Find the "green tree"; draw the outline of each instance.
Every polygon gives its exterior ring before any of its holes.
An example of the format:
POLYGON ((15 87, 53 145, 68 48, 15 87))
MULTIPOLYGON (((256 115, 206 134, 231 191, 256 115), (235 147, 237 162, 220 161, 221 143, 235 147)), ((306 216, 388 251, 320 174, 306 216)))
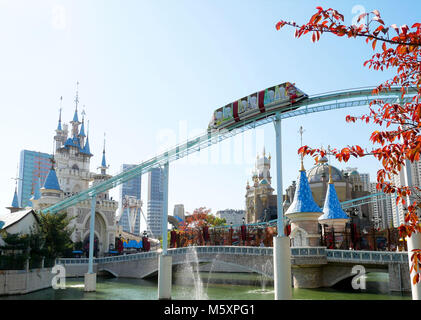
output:
POLYGON ((58 257, 62 257, 70 254, 73 248, 73 243, 71 239, 71 235, 75 229, 69 227, 70 221, 75 218, 69 218, 66 212, 61 212, 59 213, 38 213, 39 221, 39 230, 40 234, 44 241, 45 257, 54 259, 58 257))

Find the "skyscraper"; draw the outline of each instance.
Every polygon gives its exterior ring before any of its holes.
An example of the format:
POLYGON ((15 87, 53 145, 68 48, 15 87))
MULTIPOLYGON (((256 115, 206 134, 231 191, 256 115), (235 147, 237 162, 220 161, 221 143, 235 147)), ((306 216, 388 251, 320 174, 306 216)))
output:
MULTIPOLYGON (((393 224, 392 198, 390 194, 385 197, 380 197, 378 196, 374 197, 372 204, 373 220, 375 228, 385 229, 389 227, 393 224)), ((370 182, 370 193, 375 194, 379 192, 376 188, 377 182, 370 182)))
POLYGON ((34 191, 38 184, 38 177, 40 185, 43 185, 45 180, 48 173, 51 168, 51 161, 52 155, 45 153, 27 150, 22 150, 20 154, 19 174, 18 183, 18 195, 19 207, 24 208, 31 205, 30 199, 34 191))
MULTIPOLYGON (((142 204, 141 199, 141 175, 138 176, 122 184, 120 190, 120 215, 118 220, 124 231, 138 235, 140 235, 141 208, 142 204)), ((122 164, 121 171, 124 172, 130 170, 137 165, 131 164, 122 164)))
POLYGON ((185 218, 185 212, 184 205, 182 204, 176 204, 174 207, 173 216, 180 218, 182 220, 186 219, 185 218))
POLYGON ((163 173, 161 168, 153 168, 148 174, 148 191, 147 214, 147 231, 154 237, 159 237, 162 233, 162 226, 163 204, 163 173))
MULTIPOLYGON (((120 188, 120 211, 122 207, 122 203, 125 196, 135 197, 138 200, 142 199, 141 198, 141 175, 136 176, 138 177, 133 178, 133 179, 123 183, 120 188)), ((121 172, 124 172, 129 170, 136 166, 137 165, 131 164, 122 164, 121 168, 121 172)))

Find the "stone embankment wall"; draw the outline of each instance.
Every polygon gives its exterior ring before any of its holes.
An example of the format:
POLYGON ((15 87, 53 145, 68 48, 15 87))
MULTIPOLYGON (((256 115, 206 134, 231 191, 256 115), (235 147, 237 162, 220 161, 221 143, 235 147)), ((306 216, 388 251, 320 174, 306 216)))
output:
POLYGON ((33 269, 28 271, 24 270, 6 270, 0 271, 0 295, 11 295, 24 294, 43 289, 48 288, 52 286, 52 280, 55 274, 51 273, 51 268, 45 268, 41 269, 33 269))

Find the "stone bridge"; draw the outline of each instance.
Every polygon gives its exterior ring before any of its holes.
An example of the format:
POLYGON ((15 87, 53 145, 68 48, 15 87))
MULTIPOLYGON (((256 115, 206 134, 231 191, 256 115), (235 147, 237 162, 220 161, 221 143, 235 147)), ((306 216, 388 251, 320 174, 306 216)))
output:
MULTIPOLYGON (((363 265, 367 273, 380 272, 389 273, 389 290, 394 291, 410 291, 408 256, 407 252, 328 250, 324 247, 293 247, 291 251, 291 259, 293 286, 299 288, 309 288, 330 287, 342 280, 355 276, 351 269, 356 265, 363 265)), ((172 266, 183 265, 187 263, 209 264, 217 261, 221 264, 231 267, 239 272, 253 272, 273 278, 273 247, 213 246, 199 246, 173 249, 168 249, 168 255, 172 256, 172 266)), ((145 252, 135 254, 98 258, 94 258, 94 272, 99 273, 105 271, 116 277, 139 278, 145 278, 156 275, 158 271, 158 262, 159 252, 145 252)), ((78 258, 74 259, 58 259, 56 263, 65 265, 67 277, 83 276, 87 271, 88 259, 78 258)))

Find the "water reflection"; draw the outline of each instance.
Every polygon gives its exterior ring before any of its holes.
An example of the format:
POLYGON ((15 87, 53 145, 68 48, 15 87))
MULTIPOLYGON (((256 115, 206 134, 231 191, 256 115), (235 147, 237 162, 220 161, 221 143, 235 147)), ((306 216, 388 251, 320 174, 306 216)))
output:
MULTIPOLYGON (((117 300, 157 300, 157 279, 149 279, 107 278, 99 277, 97 283, 97 292, 84 293, 84 278, 66 278, 66 289, 54 290, 50 288, 24 295, 0 297, 0 299, 13 300, 117 300)), ((247 273, 212 273, 210 282, 206 277, 209 273, 200 273, 205 291, 203 295, 212 300, 274 300, 273 284, 266 280, 262 281, 260 275, 247 273), (227 284, 233 280, 240 284, 249 281, 250 285, 227 284)), ((411 295, 392 294, 388 293, 388 281, 387 274, 367 274, 366 282, 368 290, 360 291, 331 288, 309 289, 293 289, 293 298, 299 300, 303 299, 308 300, 391 300, 411 299, 411 295)), ((185 300, 196 299, 194 292, 195 286, 184 283, 180 285, 175 282, 172 288, 172 299, 177 300, 185 300)))

